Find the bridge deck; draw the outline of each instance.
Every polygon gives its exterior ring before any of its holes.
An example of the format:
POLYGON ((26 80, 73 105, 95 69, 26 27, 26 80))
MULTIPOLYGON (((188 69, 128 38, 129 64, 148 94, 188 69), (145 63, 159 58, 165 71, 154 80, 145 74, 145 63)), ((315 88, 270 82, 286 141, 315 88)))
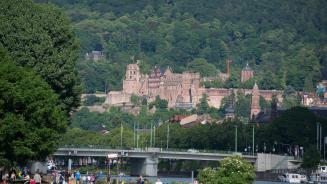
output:
POLYGON ((163 150, 159 148, 137 149, 110 149, 88 148, 76 148, 70 147, 72 148, 60 148, 52 155, 57 156, 79 156, 84 157, 82 156, 99 157, 106 157, 110 153, 117 153, 119 157, 136 158, 150 158, 148 157, 163 159, 167 159, 202 160, 220 160, 224 158, 229 156, 238 155, 251 162, 255 162, 257 157, 252 155, 243 155, 240 153, 221 151, 214 151, 210 152, 208 151, 204 152, 195 150, 186 151, 180 150, 163 150))

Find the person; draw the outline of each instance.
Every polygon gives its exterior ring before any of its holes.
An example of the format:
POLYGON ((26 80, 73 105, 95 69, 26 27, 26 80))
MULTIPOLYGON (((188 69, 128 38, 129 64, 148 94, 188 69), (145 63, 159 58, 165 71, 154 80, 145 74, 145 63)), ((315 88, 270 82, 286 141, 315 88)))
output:
POLYGON ((16 180, 16 174, 15 170, 12 170, 9 175, 10 176, 9 179, 9 183, 12 184, 14 183, 14 180, 16 180))
POLYGON ((157 178, 157 180, 155 184, 163 184, 160 179, 161 178, 157 178))
POLYGON ((52 174, 52 184, 57 184, 56 181, 56 173, 54 171, 52 174))
POLYGON ((1 178, 3 179, 2 183, 5 184, 10 184, 11 180, 10 182, 10 174, 9 173, 5 173, 3 177, 1 178))
POLYGON ((81 175, 79 171, 77 171, 75 175, 76 181, 77 184, 80 184, 81 175))
POLYGON ((61 173, 59 173, 59 184, 63 184, 65 179, 64 178, 63 174, 61 173))
POLYGON ((87 178, 84 174, 82 177, 82 184, 86 184, 87 182, 87 178))
POLYGON ((96 179, 95 178, 94 174, 92 174, 90 178, 91 184, 94 184, 96 179))
POLYGON ((198 184, 198 182, 196 178, 193 183, 194 184, 198 184))
POLYGON ((90 179, 91 181, 90 175, 87 175, 87 184, 90 184, 90 179))
POLYGON ((107 179, 106 183, 109 184, 111 183, 111 178, 109 174, 107 177, 107 179))
POLYGON ((10 178, 12 181, 16 180, 16 171, 14 170, 12 170, 10 177, 10 178))
POLYGON ((137 184, 144 184, 144 181, 141 175, 140 175, 138 179, 137 180, 137 184))
POLYGON ((34 178, 31 178, 29 184, 36 184, 34 178))
POLYGON ((30 175, 27 173, 26 172, 24 179, 25 180, 29 181, 30 179, 30 175))
POLYGON ((37 184, 41 184, 41 182, 42 178, 41 180, 41 174, 40 176, 39 171, 37 171, 34 176, 35 183, 37 184))

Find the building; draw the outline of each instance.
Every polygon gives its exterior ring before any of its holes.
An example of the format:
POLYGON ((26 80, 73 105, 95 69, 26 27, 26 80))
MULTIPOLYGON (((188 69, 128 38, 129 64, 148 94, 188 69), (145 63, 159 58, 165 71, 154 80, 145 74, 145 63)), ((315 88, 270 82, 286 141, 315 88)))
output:
POLYGON ((251 115, 256 114, 260 111, 260 107, 258 104, 261 96, 267 100, 270 101, 275 93, 277 100, 281 102, 283 98, 283 92, 275 90, 259 90, 256 84, 253 89, 236 89, 214 88, 205 88, 201 86, 201 81, 203 81, 199 73, 186 71, 182 73, 174 73, 170 67, 163 69, 155 66, 148 75, 141 74, 138 63, 129 64, 126 69, 125 79, 123 82, 123 91, 110 91, 107 95, 106 100, 104 105, 107 107, 114 106, 123 106, 131 103, 130 99, 132 95, 142 96, 147 98, 148 102, 154 101, 156 96, 157 96, 168 101, 168 108, 195 108, 204 93, 208 95, 208 103, 210 107, 220 108, 221 102, 222 99, 240 90, 246 95, 253 94, 253 111, 251 111, 251 115))
POLYGON ((85 55, 85 59, 88 60, 97 61, 105 59, 103 52, 99 51, 93 51, 90 53, 86 53, 85 55))
POLYGON ((257 84, 255 82, 252 92, 251 108, 251 112, 250 115, 251 119, 255 119, 257 115, 261 112, 260 103, 260 94, 259 89, 257 84))
POLYGON ((243 83, 250 79, 254 77, 254 71, 249 67, 248 62, 245 67, 242 69, 241 74, 241 82, 243 83))
POLYGON ((300 93, 301 99, 301 103, 303 106, 310 107, 327 107, 327 80, 323 80, 323 81, 318 82, 316 88, 316 92, 304 92, 300 93))

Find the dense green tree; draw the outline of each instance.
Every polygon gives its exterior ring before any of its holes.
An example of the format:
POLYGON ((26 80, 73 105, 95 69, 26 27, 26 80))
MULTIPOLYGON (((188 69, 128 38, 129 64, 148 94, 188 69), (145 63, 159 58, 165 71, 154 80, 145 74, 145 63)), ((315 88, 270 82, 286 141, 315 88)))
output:
POLYGON ((70 145, 99 145, 100 134, 94 131, 90 131, 84 130, 77 128, 71 128, 73 129, 68 129, 68 131, 60 138, 60 142, 61 146, 70 145))
MULTIPOLYGON (((80 40, 82 49, 81 56, 92 50, 102 50, 110 62, 122 66, 131 62, 129 57, 133 56, 146 62, 145 67, 141 61, 141 73, 147 73, 150 67, 154 65, 165 66, 170 65, 176 73, 188 70, 190 64, 198 59, 208 61, 205 65, 195 68, 199 69, 205 66, 212 66, 205 72, 201 71, 202 75, 214 75, 214 67, 225 73, 225 60, 230 57, 233 61, 231 79, 222 85, 218 83, 209 86, 232 88, 240 87, 251 88, 251 85, 240 83, 240 69, 248 62, 254 67, 256 79, 261 89, 284 89, 287 85, 291 85, 297 90, 302 90, 307 76, 311 75, 313 84, 321 77, 325 70, 325 53, 324 44, 326 40, 326 16, 323 7, 327 4, 322 0, 315 0, 310 2, 294 3, 290 1, 279 1, 272 2, 265 0, 259 2, 251 0, 237 0, 232 3, 225 0, 214 1, 208 0, 202 3, 192 0, 187 2, 183 0, 171 3, 140 0, 137 5, 132 7, 125 1, 120 3, 100 2, 95 0, 74 2, 63 2, 59 0, 49 0, 63 7, 74 23, 74 28, 80 40), (290 17, 286 21, 283 17, 290 17)), ((94 84, 86 81, 91 80, 84 73, 85 64, 78 70, 82 71, 82 79, 87 91, 103 90, 105 85, 101 84, 103 80, 98 80, 95 90, 94 84)), ((116 78, 120 82, 124 73, 124 69, 110 72, 111 78, 116 78)), ((115 88, 116 84, 109 82, 109 86, 115 88)), ((208 87, 208 83, 204 84, 208 87)))
POLYGON ((249 117, 251 108, 251 95, 245 95, 241 93, 237 95, 237 100, 235 104, 235 114, 240 117, 249 117))
POLYGON ((255 177, 254 166, 249 163, 243 159, 238 156, 234 156, 232 157, 228 157, 221 161, 220 166, 218 170, 216 170, 209 168, 205 169, 201 171, 200 172, 198 176, 199 180, 199 182, 209 184, 250 184, 254 181, 255 177))
POLYGON ((309 170, 312 171, 316 170, 320 161, 321 156, 319 152, 315 146, 313 145, 310 146, 306 149, 303 156, 303 162, 301 166, 301 167, 309 170))
POLYGON ((0 137, 0 160, 5 160, 12 164, 23 164, 30 160, 40 160, 44 159, 56 149, 60 135, 65 131, 67 121, 64 109, 58 97, 47 83, 31 70, 17 66, 0 51, 0 137))
POLYGON ((61 100, 65 105, 67 113, 75 108, 79 105, 80 95, 80 91, 79 82, 75 68, 75 62, 77 58, 77 52, 78 46, 73 32, 66 18, 61 11, 53 6, 36 4, 29 0, 15 0, 11 1, 0 1, 0 43, 8 52, 16 64, 22 66, 31 68, 45 80, 59 96, 61 100))
POLYGON ((197 106, 197 111, 199 114, 203 114, 207 112, 208 112, 209 108, 208 99, 208 95, 204 93, 201 98, 200 97, 199 104, 197 106))
POLYGON ((315 89, 314 88, 313 83, 311 77, 306 77, 304 83, 303 91, 308 92, 314 92, 315 89))
MULTIPOLYGON (((257 1, 249 0, 236 0, 232 2, 225 0, 208 0, 204 3, 193 0, 189 1, 184 0, 178 1, 141 0, 131 6, 130 1, 118 2, 119 1, 101 2, 97 0, 76 1, 48 0, 62 7, 73 21, 75 30, 80 40, 82 49, 81 56, 92 50, 103 50, 109 62, 122 65, 130 62, 130 57, 134 56, 145 61, 147 65, 171 66, 175 72, 181 72, 187 70, 190 63, 197 58, 204 59, 221 71, 225 72, 225 58, 233 58, 231 80, 225 83, 223 87, 242 87, 239 78, 241 68, 249 61, 255 71, 256 79, 261 89, 283 89, 290 84, 297 90, 303 90, 306 76, 311 76, 313 84, 323 76, 325 72, 326 50, 324 44, 326 40, 327 24, 325 8, 326 4, 325 0, 314 0, 309 2, 302 0, 298 3, 279 0, 272 2, 268 0, 257 1)), ((112 72, 111 76, 121 82, 123 76, 112 72)), ((82 76, 85 87, 89 88, 92 83, 85 83, 87 76, 82 76)), ((205 74, 211 74, 212 69, 205 74)), ((141 69, 143 73, 148 70, 141 69)), ((123 70, 118 72, 124 74, 123 70)), ((38 0, 39 3, 45 0, 38 0)))
MULTIPOLYGON (((296 145, 303 146, 306 148, 312 144, 315 144, 316 132, 316 123, 318 120, 316 116, 306 108, 300 107, 295 107, 285 111, 282 115, 271 123, 268 128, 266 134, 266 142, 271 142, 269 143, 276 142, 281 144, 279 145, 296 145)), ((281 146, 284 152, 287 148, 286 146, 281 146)))
POLYGON ((83 105, 88 106, 96 105, 100 105, 104 103, 105 101, 105 97, 98 97, 94 95, 89 95, 91 96, 87 96, 83 102, 83 105))
POLYGON ((199 72, 202 77, 215 76, 217 73, 216 67, 212 64, 208 63, 205 59, 201 58, 195 58, 194 60, 189 63, 188 64, 187 66, 189 71, 199 72))
POLYGON ((120 90, 122 87, 122 79, 124 74, 124 70, 125 70, 123 66, 106 62, 100 62, 94 63, 91 61, 87 61, 83 62, 80 62, 77 66, 78 69, 84 85, 84 92, 87 93, 94 93, 98 91, 105 92, 116 90, 120 90))
POLYGON ((149 108, 151 109, 154 105, 157 109, 167 109, 168 105, 168 104, 167 100, 162 99, 161 100, 159 96, 156 96, 155 100, 149 104, 149 108))
POLYGON ((131 99, 130 99, 132 104, 137 105, 141 105, 142 101, 142 98, 136 95, 132 94, 131 99))

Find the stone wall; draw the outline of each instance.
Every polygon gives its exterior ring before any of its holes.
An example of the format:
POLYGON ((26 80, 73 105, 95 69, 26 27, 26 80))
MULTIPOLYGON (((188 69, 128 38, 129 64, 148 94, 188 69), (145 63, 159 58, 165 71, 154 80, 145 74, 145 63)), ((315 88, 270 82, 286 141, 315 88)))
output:
POLYGON ((121 91, 113 91, 109 92, 106 99, 105 104, 112 105, 118 104, 129 103, 130 101, 131 96, 132 94, 125 93, 121 91))

